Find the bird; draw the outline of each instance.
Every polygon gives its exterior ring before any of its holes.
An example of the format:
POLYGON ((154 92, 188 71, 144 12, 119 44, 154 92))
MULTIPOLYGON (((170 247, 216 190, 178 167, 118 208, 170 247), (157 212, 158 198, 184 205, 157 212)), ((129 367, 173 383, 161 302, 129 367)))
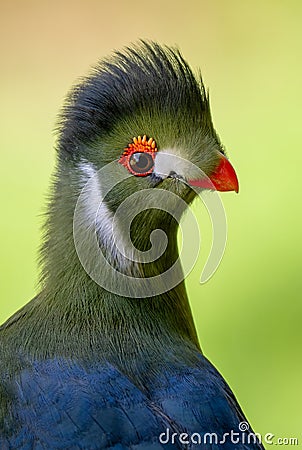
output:
POLYGON ((214 127, 211 116, 209 97, 200 73, 195 74, 178 49, 151 41, 141 40, 102 59, 71 91, 66 99, 57 126, 56 162, 47 207, 40 257, 41 272, 39 293, 0 327, 0 449, 129 449, 134 450, 183 449, 263 449, 261 441, 253 431, 227 382, 202 352, 198 338, 181 269, 177 239, 180 218, 201 191, 239 191, 238 178, 214 127), (152 233, 160 229, 167 238, 164 248, 151 239, 152 233), (176 268, 169 279, 163 277, 172 267, 176 268), (100 266, 101 254, 107 263, 100 266), (132 219, 132 210, 138 211, 132 219))

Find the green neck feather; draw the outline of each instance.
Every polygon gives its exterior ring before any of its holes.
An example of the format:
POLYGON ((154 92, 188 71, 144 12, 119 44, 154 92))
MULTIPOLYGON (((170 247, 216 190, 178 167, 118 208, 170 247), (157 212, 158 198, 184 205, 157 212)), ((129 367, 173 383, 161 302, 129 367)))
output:
MULTIPOLYGON (((179 348, 186 346, 191 350, 199 347, 198 341, 185 288, 184 282, 161 295, 142 299, 122 297, 106 291, 91 279, 82 266, 75 249, 73 237, 73 215, 75 206, 81 187, 72 168, 66 165, 60 171, 54 187, 53 197, 50 203, 46 228, 47 232, 41 254, 43 266, 41 281, 42 291, 27 307, 27 320, 20 323, 18 339, 34 354, 46 357, 65 355, 71 357, 75 355, 86 358, 102 359, 121 366, 126 371, 125 365, 136 366, 138 359, 147 361, 156 358, 160 361, 171 351, 171 358, 183 358, 182 354, 175 356, 179 348)), ((177 226, 171 226, 167 231, 170 244, 160 265, 145 265, 145 275, 155 274, 177 258, 177 226)), ((134 235, 134 240, 143 250, 147 241, 134 235)), ((145 227, 144 236, 149 236, 150 230, 145 227)))

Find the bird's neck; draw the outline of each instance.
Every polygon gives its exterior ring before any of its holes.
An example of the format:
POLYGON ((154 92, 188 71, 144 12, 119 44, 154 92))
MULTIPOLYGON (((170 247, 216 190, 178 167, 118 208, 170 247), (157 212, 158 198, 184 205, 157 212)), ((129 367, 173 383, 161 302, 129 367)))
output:
MULTIPOLYGON (((183 281, 167 291, 155 296, 144 298, 133 298, 111 292, 101 286, 87 274, 80 261, 75 248, 73 232, 73 215, 79 192, 74 189, 75 181, 71 179, 73 171, 66 170, 58 177, 49 209, 47 228, 48 232, 42 251, 44 266, 42 277, 43 290, 40 295, 39 307, 45 321, 52 324, 52 329, 42 327, 43 333, 48 333, 50 353, 52 345, 58 354, 58 341, 62 343, 62 353, 78 354, 80 349, 86 355, 92 351, 105 355, 127 355, 145 352, 144 346, 147 342, 149 351, 156 353, 167 351, 167 347, 181 340, 187 342, 188 346, 198 347, 198 341, 186 292, 185 286, 183 281)), ((177 258, 176 228, 172 227, 169 237, 170 244, 160 265, 141 265, 136 268, 138 272, 146 271, 145 276, 156 276, 171 265, 171 259, 177 258)), ((140 239, 140 245, 143 250, 144 242, 140 239)))

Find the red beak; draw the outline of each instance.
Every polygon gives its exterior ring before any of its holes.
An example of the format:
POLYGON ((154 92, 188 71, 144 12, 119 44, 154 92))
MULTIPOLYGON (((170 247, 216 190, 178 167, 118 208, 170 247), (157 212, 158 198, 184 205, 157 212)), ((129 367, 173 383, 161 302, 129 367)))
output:
POLYGON ((220 191, 235 191, 237 194, 239 190, 239 186, 238 179, 236 173, 234 169, 228 160, 225 156, 221 155, 221 158, 218 165, 212 174, 210 174, 208 178, 187 180, 191 186, 193 186, 220 191))

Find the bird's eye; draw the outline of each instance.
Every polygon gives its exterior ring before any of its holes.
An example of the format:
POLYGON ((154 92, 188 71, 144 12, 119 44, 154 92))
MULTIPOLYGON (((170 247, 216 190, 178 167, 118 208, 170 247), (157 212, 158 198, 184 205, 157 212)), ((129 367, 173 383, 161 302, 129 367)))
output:
POLYGON ((126 167, 130 173, 136 176, 147 176, 153 172, 154 164, 155 157, 157 150, 156 144, 153 138, 147 139, 145 134, 142 139, 140 135, 138 138, 133 138, 133 142, 129 144, 120 158, 119 163, 126 167))
POLYGON ((134 153, 130 156, 129 161, 130 166, 133 172, 140 175, 150 173, 150 170, 153 168, 154 164, 154 160, 151 154, 146 152, 142 153, 134 153))

